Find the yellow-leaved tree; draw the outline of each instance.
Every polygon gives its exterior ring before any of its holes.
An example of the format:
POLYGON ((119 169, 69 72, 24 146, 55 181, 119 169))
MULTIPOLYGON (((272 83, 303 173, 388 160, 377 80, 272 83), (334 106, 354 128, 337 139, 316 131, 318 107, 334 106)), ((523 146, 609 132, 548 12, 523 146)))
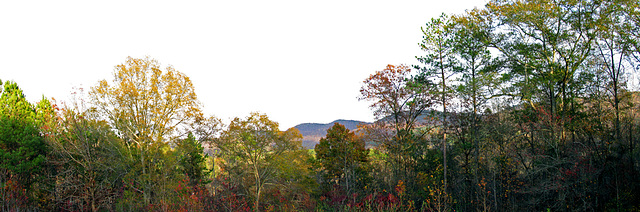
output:
POLYGON ((196 122, 203 120, 199 102, 195 93, 193 84, 187 76, 170 66, 162 70, 158 61, 148 57, 141 59, 128 57, 125 63, 115 66, 112 81, 103 80, 96 86, 91 88, 89 95, 94 107, 124 141, 128 151, 122 154, 129 159, 128 188, 125 195, 134 198, 142 196, 145 204, 166 200, 170 190, 166 187, 170 184, 173 173, 172 168, 176 162, 172 157, 168 157, 171 151, 169 144, 186 135, 188 126, 196 122))
MULTIPOLYGON (((246 179, 245 186, 249 191, 253 197, 254 203, 254 210, 259 212, 261 197, 266 185, 276 185, 287 186, 278 182, 278 178, 287 178, 282 175, 283 170, 295 170, 295 166, 302 166, 298 162, 291 160, 287 160, 289 154, 301 150, 302 135, 297 129, 291 128, 286 131, 280 131, 277 122, 271 120, 264 114, 253 112, 245 119, 236 118, 232 120, 228 127, 222 134, 220 138, 215 141, 215 145, 220 149, 225 161, 222 168, 229 172, 230 177, 242 179, 246 179)), ((304 170, 297 170, 295 171, 299 172, 304 170)))

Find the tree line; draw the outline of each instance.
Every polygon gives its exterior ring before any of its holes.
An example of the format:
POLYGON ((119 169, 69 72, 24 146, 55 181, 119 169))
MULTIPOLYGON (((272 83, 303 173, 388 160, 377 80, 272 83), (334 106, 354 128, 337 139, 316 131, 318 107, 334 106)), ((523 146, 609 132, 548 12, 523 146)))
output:
POLYGON ((190 79, 170 65, 164 68, 154 58, 128 58, 123 64, 115 66, 111 80, 102 80, 88 90, 77 89, 69 103, 44 98, 35 104, 28 102, 16 82, 0 82, 0 210, 112 211, 516 211, 568 210, 573 211, 637 210, 640 206, 640 154, 636 144, 640 136, 636 71, 640 63, 640 8, 637 1, 541 0, 492 0, 485 7, 469 10, 462 14, 442 15, 432 19, 422 27, 423 39, 418 45, 425 53, 416 57, 418 65, 389 65, 363 80, 359 100, 370 102, 372 111, 378 121, 350 130, 336 123, 312 150, 302 149, 300 132, 293 128, 283 131, 265 114, 254 112, 226 123, 215 117, 204 115, 190 79))

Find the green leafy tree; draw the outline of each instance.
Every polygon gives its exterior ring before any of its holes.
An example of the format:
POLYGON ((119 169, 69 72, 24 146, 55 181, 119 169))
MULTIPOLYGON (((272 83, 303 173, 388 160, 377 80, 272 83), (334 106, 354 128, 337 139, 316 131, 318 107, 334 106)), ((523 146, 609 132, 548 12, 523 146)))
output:
MULTIPOLYGON (((636 8, 640 8, 640 3, 636 1, 630 0, 625 0, 621 1, 612 1, 614 6, 619 6, 623 13, 622 19, 618 19, 617 20, 619 25, 618 26, 621 30, 617 32, 620 33, 622 40, 630 54, 630 60, 635 62, 636 67, 640 66, 640 11, 636 8)), ((620 16, 616 17, 620 18, 620 16)))
POLYGON ((480 132, 481 116, 487 107, 490 99, 496 96, 500 84, 498 70, 502 64, 493 58, 486 42, 490 32, 485 22, 485 11, 474 9, 462 15, 452 17, 451 29, 453 53, 456 59, 455 68, 460 75, 455 93, 461 103, 462 111, 456 116, 458 129, 457 138, 462 157, 460 166, 464 170, 457 179, 474 179, 472 180, 463 180, 458 186, 465 195, 464 201, 479 202, 480 197, 476 185, 479 185, 480 153, 480 147, 483 134, 480 132), (470 194, 474 197, 473 201, 469 199, 470 194))
POLYGON ((495 1, 488 5, 489 14, 494 15, 496 27, 490 37, 490 42, 510 64, 509 79, 515 80, 511 95, 520 96, 523 101, 529 102, 534 110, 538 107, 548 111, 548 120, 545 124, 549 145, 556 149, 560 142, 565 142, 572 129, 572 121, 569 117, 576 114, 578 108, 575 103, 578 89, 583 84, 575 78, 581 71, 593 48, 593 44, 599 29, 596 25, 599 19, 596 12, 602 9, 600 3, 593 1, 574 1, 570 0, 556 1, 533 0, 521 2, 517 1, 495 1))
POLYGON ((448 115, 450 107, 448 107, 452 98, 453 88, 450 83, 450 77, 455 74, 455 67, 456 63, 453 50, 453 37, 451 31, 451 19, 443 13, 440 17, 431 19, 422 29, 423 33, 423 39, 419 46, 427 55, 416 58, 425 66, 421 67, 417 66, 421 71, 416 80, 425 84, 435 85, 436 89, 431 89, 435 97, 436 102, 442 107, 442 119, 440 120, 442 127, 443 174, 444 196, 447 196, 446 189, 447 191, 447 137, 449 125, 448 115))
POLYGON ((179 169, 188 177, 190 185, 195 186, 207 183, 205 178, 209 172, 206 167, 205 160, 206 162, 206 155, 204 155, 204 148, 198 140, 196 140, 193 134, 189 133, 186 139, 179 140, 175 148, 176 153, 178 158, 179 169))
MULTIPOLYGON (((483 16, 485 25, 490 27, 486 42, 505 63, 503 67, 507 72, 502 75, 508 87, 503 94, 514 97, 512 102, 502 107, 498 113, 511 113, 503 123, 516 128, 518 132, 498 135, 493 132, 488 133, 493 141, 499 141, 501 152, 493 157, 496 162, 494 169, 517 170, 522 173, 515 177, 529 185, 523 188, 530 206, 537 206, 536 210, 546 209, 542 205, 552 209, 590 210, 602 202, 609 201, 607 195, 597 196, 598 201, 587 200, 596 195, 593 175, 585 174, 591 167, 582 163, 586 160, 601 164, 599 173, 608 173, 597 177, 619 193, 621 189, 614 184, 620 176, 618 171, 605 171, 619 168, 614 164, 607 165, 608 158, 618 153, 609 155, 611 137, 619 137, 619 125, 615 107, 617 89, 622 87, 623 54, 626 48, 621 31, 616 31, 624 22, 632 24, 633 16, 625 17, 626 1, 581 1, 565 0, 555 1, 535 0, 523 1, 497 0, 489 3, 483 16), (612 96, 610 107, 601 104, 602 97, 612 96), (510 139, 508 145, 504 145, 504 138, 510 139), (577 199, 586 200, 580 204, 577 199), (610 94, 603 94, 604 89, 610 94), (546 186, 552 184, 558 187, 546 186)), ((516 203, 510 197, 511 205, 522 208, 525 204, 516 203)), ((603 188, 600 194, 611 192, 603 188)), ((501 202, 500 198, 493 198, 496 203, 501 202)))
POLYGON ((37 189, 32 186, 40 180, 41 180, 48 148, 40 132, 36 115, 38 112, 34 106, 27 101, 22 91, 15 82, 8 81, 4 83, 4 87, 0 98, 0 181, 2 196, 2 210, 16 210, 27 207, 30 202, 18 200, 16 196, 6 192, 22 191, 24 188, 27 193, 21 194, 28 198, 33 198, 32 194, 37 189))
POLYGON ((610 103, 613 108, 615 116, 614 129, 614 138, 621 143, 621 126, 620 122, 621 116, 621 103, 624 99, 626 90, 626 81, 625 74, 634 69, 632 62, 629 58, 633 56, 633 40, 632 35, 627 34, 629 29, 629 22, 634 23, 628 19, 633 12, 634 3, 631 1, 604 1, 599 11, 597 25, 598 29, 594 43, 595 49, 592 57, 594 69, 603 69, 606 77, 603 86, 610 94, 610 103))

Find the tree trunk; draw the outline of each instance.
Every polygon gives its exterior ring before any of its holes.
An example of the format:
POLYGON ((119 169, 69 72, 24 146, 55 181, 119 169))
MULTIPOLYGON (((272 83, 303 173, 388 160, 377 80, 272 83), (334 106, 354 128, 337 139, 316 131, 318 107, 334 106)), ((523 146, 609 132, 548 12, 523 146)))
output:
POLYGON ((256 181, 256 193, 255 208, 254 210, 258 212, 260 211, 259 207, 260 197, 262 185, 263 182, 261 181, 260 176, 259 170, 256 163, 257 159, 253 164, 254 168, 254 172, 255 172, 254 176, 256 181))
MULTIPOLYGON (((443 181, 444 187, 443 191, 446 199, 447 193, 447 157, 446 153, 447 147, 446 143, 447 131, 447 112, 446 105, 447 107, 446 100, 446 80, 442 50, 441 50, 440 50, 439 54, 441 74, 442 86, 442 93, 443 115, 443 150, 443 154, 444 179, 443 181)), ((439 49, 442 49, 442 42, 441 44, 441 48, 439 49)), ((446 207, 445 205, 445 209, 446 211, 446 207)))

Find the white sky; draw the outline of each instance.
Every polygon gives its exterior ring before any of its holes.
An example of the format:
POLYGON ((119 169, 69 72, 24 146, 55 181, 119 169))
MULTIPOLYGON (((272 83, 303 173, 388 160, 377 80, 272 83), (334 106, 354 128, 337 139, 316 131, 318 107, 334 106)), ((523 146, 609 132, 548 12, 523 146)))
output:
POLYGON ((389 64, 416 64, 415 56, 422 54, 418 46, 422 38, 420 27, 433 17, 437 17, 440 13, 457 14, 485 4, 486 0, 360 1, 279 1, 111 1, 0 1, 0 79, 16 81, 30 101, 35 102, 43 96, 65 101, 74 87, 83 87, 87 89, 103 79, 111 80, 113 67, 124 62, 127 56, 141 58, 147 55, 158 60, 164 66, 171 65, 188 76, 194 83, 199 100, 203 103, 205 113, 227 120, 233 117, 246 117, 251 110, 265 113, 285 129, 304 122, 327 123, 337 119, 350 119, 373 122, 373 116, 367 102, 357 100, 362 81, 371 74, 389 64))

